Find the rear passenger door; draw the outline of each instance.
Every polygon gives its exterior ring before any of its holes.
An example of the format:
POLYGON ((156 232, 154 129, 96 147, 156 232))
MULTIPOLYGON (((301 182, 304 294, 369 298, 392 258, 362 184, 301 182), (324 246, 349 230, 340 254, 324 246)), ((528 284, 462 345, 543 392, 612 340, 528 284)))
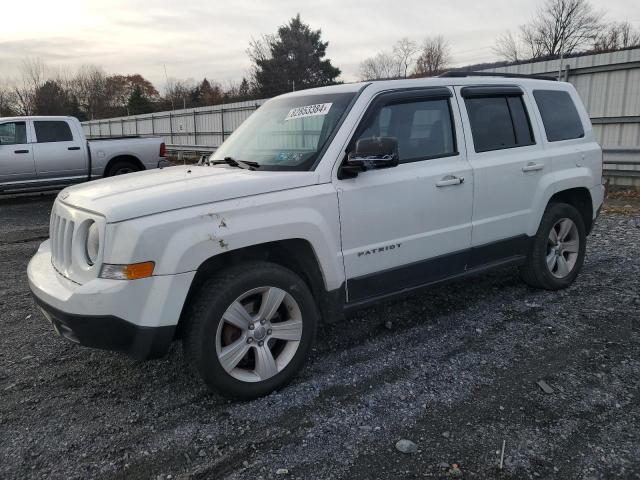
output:
POLYGON ((78 134, 73 134, 69 123, 63 120, 33 120, 36 142, 33 146, 37 173, 39 179, 64 178, 86 176, 87 170, 86 160, 78 134))
POLYGON ((515 85, 481 85, 457 87, 456 92, 460 99, 463 121, 465 125, 467 148, 470 163, 473 169, 475 186, 473 203, 472 258, 469 266, 474 267, 523 254, 528 244, 527 233, 536 197, 544 192, 544 184, 551 181, 552 166, 539 139, 539 129, 533 113, 532 101, 520 87, 515 85))

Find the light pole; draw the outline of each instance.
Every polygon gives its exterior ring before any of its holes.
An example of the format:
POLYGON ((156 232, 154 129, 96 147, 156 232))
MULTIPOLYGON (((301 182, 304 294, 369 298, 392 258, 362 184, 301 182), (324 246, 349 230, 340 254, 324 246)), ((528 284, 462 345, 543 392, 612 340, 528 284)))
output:
POLYGON ((558 77, 558 81, 561 81, 562 77, 562 70, 563 64, 562 66, 563 58, 564 37, 564 32, 563 32, 560 39, 560 56, 559 60, 558 77))

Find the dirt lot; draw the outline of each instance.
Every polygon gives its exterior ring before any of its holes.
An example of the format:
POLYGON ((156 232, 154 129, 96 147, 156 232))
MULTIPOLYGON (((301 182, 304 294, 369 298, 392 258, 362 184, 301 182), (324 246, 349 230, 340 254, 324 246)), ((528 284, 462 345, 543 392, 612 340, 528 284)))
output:
POLYGON ((26 263, 46 234, 52 195, 26 197, 0 198, 0 478, 346 478, 640 478, 640 213, 604 213, 590 239, 584 270, 573 287, 557 294, 529 289, 519 281, 515 270, 509 269, 441 287, 407 299, 363 311, 344 323, 323 329, 313 361, 291 386, 265 398, 245 403, 230 403, 207 392, 186 366, 178 344, 166 359, 150 362, 134 362, 121 355, 81 348, 55 336, 31 300, 25 275, 26 263), (417 444, 417 452, 405 455, 394 448, 399 439, 409 439, 417 444), (544 393, 538 382, 545 380, 553 393, 544 393), (498 470, 504 441, 504 468, 498 470))

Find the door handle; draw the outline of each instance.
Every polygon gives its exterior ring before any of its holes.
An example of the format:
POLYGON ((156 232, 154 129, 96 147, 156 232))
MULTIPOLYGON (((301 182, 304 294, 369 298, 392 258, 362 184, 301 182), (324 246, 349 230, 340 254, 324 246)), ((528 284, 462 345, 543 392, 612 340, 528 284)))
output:
POLYGON ((461 184, 465 181, 463 177, 458 177, 451 175, 447 175, 440 180, 436 184, 437 187, 443 187, 457 185, 461 184))
POLYGON ((15 150, 14 153, 19 154, 25 154, 29 153, 29 150, 15 150))
POLYGON ((72 151, 75 150, 80 150, 80 147, 78 146, 70 146, 72 147, 68 147, 68 150, 72 151))
POLYGON ((544 168, 544 164, 537 164, 533 162, 529 162, 526 166, 522 168, 522 171, 525 172, 538 171, 543 169, 544 168))

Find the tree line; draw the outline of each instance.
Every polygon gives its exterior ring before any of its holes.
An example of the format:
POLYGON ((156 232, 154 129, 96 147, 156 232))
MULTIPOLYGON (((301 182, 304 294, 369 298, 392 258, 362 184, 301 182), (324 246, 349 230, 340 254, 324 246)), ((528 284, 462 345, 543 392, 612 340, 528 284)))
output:
POLYGON ((83 120, 97 119, 211 105, 271 97, 292 90, 309 88, 337 83, 341 71, 326 58, 327 42, 321 40, 322 30, 314 30, 297 15, 278 29, 277 33, 252 40, 247 50, 252 66, 248 75, 239 82, 229 82, 224 85, 206 78, 201 81, 168 79, 162 95, 151 82, 139 74, 122 75, 106 73, 101 67, 86 64, 73 72, 51 68, 39 60, 26 60, 22 63, 18 79, 0 79, 0 116, 29 115, 71 115, 83 120))
MULTIPOLYGON (((200 81, 169 79, 161 94, 149 80, 138 74, 109 74, 97 66, 85 65, 73 72, 50 68, 40 60, 26 60, 22 64, 18 78, 0 80, 0 116, 25 115, 71 115, 83 120, 104 118, 211 105, 271 97, 285 92, 339 83, 341 71, 325 56, 329 42, 322 40, 322 31, 313 29, 302 21, 298 13, 274 33, 250 40, 247 52, 252 67, 242 81, 223 84, 206 78, 200 81)), ((640 45, 640 31, 627 22, 604 22, 603 13, 594 10, 587 0, 544 0, 530 21, 513 32, 509 31, 497 38, 492 50, 505 61, 513 62, 549 58, 581 52, 603 52, 640 45)), ((435 76, 450 68, 453 62, 450 44, 441 34, 418 41, 406 37, 399 40, 390 48, 362 61, 358 73, 361 80, 435 76)))
POLYGON ((230 84, 224 88, 218 83, 210 81, 206 78, 197 83, 191 80, 169 80, 162 95, 154 85, 140 74, 121 75, 117 74, 107 74, 102 68, 92 65, 85 65, 72 72, 51 68, 39 60, 25 60, 20 67, 20 74, 17 79, 0 81, 0 116, 27 115, 71 115, 83 120, 106 118, 209 105, 253 98, 245 80, 237 85, 230 84))
MULTIPOLYGON (((605 22, 603 12, 594 10, 588 0, 545 0, 536 10, 531 20, 514 31, 508 31, 498 37, 491 50, 505 62, 516 62, 555 58, 561 55, 571 55, 579 52, 598 53, 640 46, 640 29, 634 27, 627 21, 605 22)), ((360 80, 367 80, 433 76, 442 73, 451 67, 453 59, 449 42, 441 35, 427 37, 421 43, 405 37, 397 41, 390 50, 379 52, 374 56, 366 59, 360 64, 359 73, 360 80)))

